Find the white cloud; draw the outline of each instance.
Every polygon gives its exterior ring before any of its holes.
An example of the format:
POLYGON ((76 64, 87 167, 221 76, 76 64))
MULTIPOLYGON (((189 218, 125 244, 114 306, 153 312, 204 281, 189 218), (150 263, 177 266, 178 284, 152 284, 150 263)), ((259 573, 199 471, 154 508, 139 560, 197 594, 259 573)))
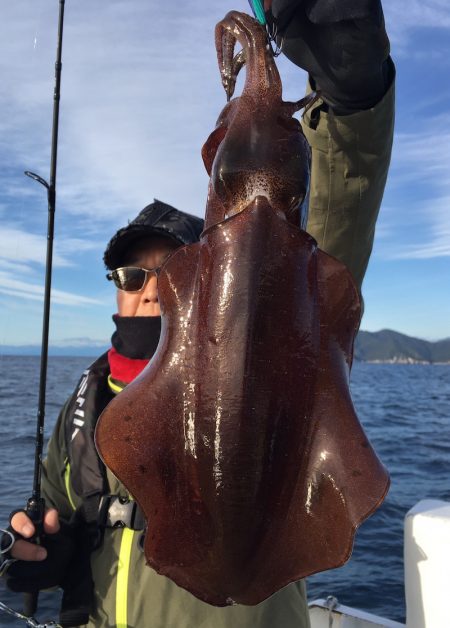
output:
POLYGON ((422 222, 422 228, 420 231, 420 240, 398 247, 387 254, 390 259, 430 259, 438 257, 450 257, 450 195, 435 199, 431 199, 427 202, 418 205, 416 212, 422 222))
MULTIPOLYGON (((207 191, 207 179, 200 156, 201 145, 208 135, 225 100, 219 79, 213 39, 214 24, 231 8, 247 10, 246 2, 205 3, 200 0, 189 0, 176 7, 151 0, 136 0, 130 12, 128 2, 91 0, 88 11, 83 3, 72 3, 66 7, 64 36, 57 209, 63 211, 66 228, 76 220, 76 229, 82 231, 82 221, 89 232, 108 236, 155 197, 203 216, 207 191)), ((18 174, 2 185, 3 193, 15 198, 37 194, 20 172, 26 167, 44 176, 48 172, 57 6, 25 0, 20 3, 7 3, 0 28, 0 69, 2 77, 0 136, 10 164, 18 174)), ((446 0, 391 0, 384 3, 388 28, 394 40, 414 43, 413 32, 417 26, 450 28, 450 17, 446 0)), ((291 64, 279 60, 285 74, 285 91, 288 97, 300 97, 304 82, 301 72, 291 64)))
POLYGON ((440 187, 450 187, 450 119, 445 116, 443 120, 434 119, 427 125, 427 129, 413 133, 396 134, 393 157, 392 179, 403 182, 411 180, 420 181, 440 187))
POLYGON ((391 169, 389 177, 388 198, 383 208, 377 228, 377 237, 381 236, 377 246, 380 255, 386 259, 425 259, 450 256, 450 115, 446 113, 432 118, 428 118, 412 133, 398 133, 395 137, 391 169))
POLYGON ((440 29, 450 29, 450 14, 447 0, 385 0, 383 4, 387 27, 390 38, 397 51, 405 53, 410 44, 414 44, 414 34, 419 28, 440 29))
POLYGON ((416 244, 407 245, 403 247, 396 253, 391 254, 390 259, 432 259, 438 257, 450 257, 450 235, 446 234, 445 236, 441 235, 436 237, 435 241, 427 243, 423 245, 416 244))
POLYGON ((377 253, 385 259, 393 260, 402 259, 429 259, 441 257, 450 257, 450 194, 437 197, 430 196, 427 200, 407 203, 402 207, 396 207, 384 208, 377 226, 377 253), (410 234, 405 238, 401 236, 408 229, 410 234), (381 232, 381 236, 378 240, 379 232, 381 232))
MULTIPOLYGON (((15 227, 3 226, 0 232, 0 293, 11 297, 42 302, 44 293, 43 283, 34 283, 41 278, 46 256, 46 236, 33 234, 15 227)), ((59 238, 54 244, 53 267, 65 268, 75 266, 75 261, 80 259, 80 253, 97 248, 98 242, 74 238, 59 238), (74 252, 74 260, 67 252, 74 252)), ((53 303, 66 306, 81 306, 102 304, 101 300, 52 288, 51 297, 53 303)))
MULTIPOLYGON (((11 268, 11 263, 28 264, 37 264, 41 265, 45 264, 45 260, 47 241, 46 236, 31 233, 16 227, 12 226, 3 225, 0 232, 0 267, 4 269, 11 268)), ((53 266, 57 267, 64 267, 73 266, 74 262, 69 257, 66 251, 75 251, 80 252, 92 250, 98 247, 97 242, 75 238, 68 238, 62 239, 60 238, 54 242, 53 266)), ((30 266, 25 266, 25 272, 28 272, 30 266)), ((16 266, 16 270, 20 272, 20 266, 16 266)))
MULTIPOLYGON (((385 221, 379 220, 376 226, 376 237, 377 241, 390 238, 394 233, 393 227, 385 221)), ((384 208, 384 212, 386 212, 388 208, 384 208)))
MULTIPOLYGON (((66 8, 64 38, 58 179, 60 207, 70 215, 86 217, 103 233, 105 224, 112 224, 114 228, 132 217, 146 204, 156 197, 199 215, 203 215, 207 191, 207 179, 200 156, 201 145, 211 131, 225 98, 219 79, 213 39, 213 24, 226 13, 227 7, 207 5, 197 0, 180 5, 175 19, 173 8, 155 1, 133 3, 133 12, 122 1, 114 0, 107 3, 93 0, 87 12, 85 6, 74 3, 66 8)), ((17 172, 27 167, 44 176, 48 166, 51 112, 52 72, 56 33, 56 7, 45 6, 38 20, 34 18, 34 3, 28 2, 8 7, 3 23, 14 24, 14 29, 4 31, 3 47, 7 48, 0 64, 4 88, 0 103, 8 121, 1 136, 8 147, 10 164, 17 164, 17 172), (37 47, 31 45, 37 32, 37 47)), ((23 194, 29 189, 21 179, 9 185, 13 194, 13 185, 23 194)))
POLYGON ((30 264, 26 264, 19 261, 15 260, 0 259, 0 270, 3 272, 11 273, 15 275, 32 276, 38 274, 36 267, 30 264))
MULTIPOLYGON (((10 274, 0 271, 0 293, 13 297, 17 297, 34 301, 42 301, 44 293, 43 285, 34 284, 18 279, 13 279, 10 274)), ((59 290, 52 288, 52 301, 56 304, 70 306, 75 306, 96 305, 103 304, 100 300, 59 290)))

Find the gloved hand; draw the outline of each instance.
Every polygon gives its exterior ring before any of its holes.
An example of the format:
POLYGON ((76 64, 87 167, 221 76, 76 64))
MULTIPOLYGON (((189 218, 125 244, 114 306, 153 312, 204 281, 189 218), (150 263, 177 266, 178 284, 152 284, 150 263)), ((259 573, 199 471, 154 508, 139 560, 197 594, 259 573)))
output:
MULTIPOLYGON (((44 529, 45 533, 42 537, 40 545, 36 545, 27 541, 34 533, 33 525, 24 511, 16 511, 11 514, 9 530, 14 536, 16 540, 13 546, 7 553, 2 555, 2 559, 15 559, 14 562, 10 562, 3 575, 10 590, 17 592, 36 592, 40 590, 63 585, 69 571, 69 565, 75 555, 75 545, 73 529, 66 523, 58 521, 57 513, 53 510, 46 513, 44 520, 44 529)), ((9 535, 4 535, 1 542, 2 549, 9 543, 9 535)))
MULTIPOLYGON (((320 90, 322 98, 337 114, 346 114, 374 106, 384 95, 393 77, 393 65, 389 58, 389 42, 385 29, 381 0, 272 0, 270 9, 265 12, 270 29, 277 33, 277 43, 291 61, 308 72, 316 89, 320 90)), ((271 3, 266 1, 266 8, 271 3)))
POLYGON ((35 532, 33 524, 25 512, 22 510, 11 513, 8 534, 4 534, 0 542, 1 549, 8 548, 8 551, 2 553, 0 561, 0 572, 3 576, 9 589, 15 592, 35 593, 41 590, 58 586, 63 589, 63 595, 60 616, 60 624, 65 628, 87 624, 89 620, 93 599, 93 584, 90 563, 91 542, 82 521, 74 517, 74 521, 69 524, 59 521, 57 510, 48 510, 44 517, 44 533, 39 546, 26 540, 32 538, 35 532), (16 540, 11 548, 11 533, 16 540), (2 573, 2 563, 5 567, 2 573))

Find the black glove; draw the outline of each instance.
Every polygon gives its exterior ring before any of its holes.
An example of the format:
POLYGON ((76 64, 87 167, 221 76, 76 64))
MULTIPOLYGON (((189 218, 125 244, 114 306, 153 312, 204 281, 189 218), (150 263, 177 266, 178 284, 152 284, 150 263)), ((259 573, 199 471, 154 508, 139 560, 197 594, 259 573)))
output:
MULTIPOLYGON (((88 532, 88 528, 82 519, 78 519, 79 513, 75 513, 74 518, 74 537, 76 548, 76 554, 70 564, 70 569, 62 583, 63 593, 60 614, 60 622, 63 628, 83 625, 89 622, 89 616, 92 611, 94 595, 94 584, 92 575, 90 558, 93 547, 92 540, 93 534, 88 532)), ((96 531, 96 525, 93 530, 96 531)))
MULTIPOLYGON (((87 532, 86 526, 75 517, 71 524, 60 521, 60 531, 55 534, 44 534, 41 539, 41 545, 47 549, 47 558, 42 561, 27 561, 17 560, 9 562, 3 576, 9 589, 15 592, 37 593, 41 590, 56 587, 62 587, 63 591, 60 615, 60 624, 65 628, 87 624, 92 607, 94 587, 90 565, 91 539, 87 532)), ((1 548, 8 548, 12 542, 9 534, 4 534, 0 542, 1 548)), ((22 537, 9 526, 8 531, 16 540, 20 539, 29 540, 22 537)), ((3 560, 10 561, 11 557, 10 551, 2 554, 3 560)))
MULTIPOLYGON (((37 592, 41 590, 63 585, 69 571, 69 566, 75 554, 75 543, 72 527, 61 521, 59 533, 53 534, 42 535, 41 544, 47 551, 47 558, 42 561, 28 561, 16 560, 10 563, 4 575, 8 588, 15 592, 37 592)), ((15 532, 9 526, 8 531, 12 533, 16 540, 21 539, 29 541, 15 532)), ((8 535, 4 535, 1 543, 3 547, 10 542, 8 535)), ((2 558, 9 559, 11 554, 6 554, 2 558)))
POLYGON ((393 77, 393 65, 389 58, 389 41, 385 30, 383 13, 380 0, 273 0, 271 8, 266 14, 270 30, 277 33, 277 44, 282 47, 283 53, 294 63, 309 72, 314 88, 319 90, 324 101, 338 114, 345 114, 373 107, 384 95, 393 77))

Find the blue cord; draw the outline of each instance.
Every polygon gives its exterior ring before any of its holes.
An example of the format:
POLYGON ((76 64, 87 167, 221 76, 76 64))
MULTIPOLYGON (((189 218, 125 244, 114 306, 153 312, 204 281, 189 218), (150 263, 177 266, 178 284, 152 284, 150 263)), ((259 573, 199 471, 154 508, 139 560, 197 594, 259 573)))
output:
POLYGON ((262 0, 249 0, 249 3, 253 13, 255 17, 262 25, 266 24, 265 12, 263 7, 262 0))

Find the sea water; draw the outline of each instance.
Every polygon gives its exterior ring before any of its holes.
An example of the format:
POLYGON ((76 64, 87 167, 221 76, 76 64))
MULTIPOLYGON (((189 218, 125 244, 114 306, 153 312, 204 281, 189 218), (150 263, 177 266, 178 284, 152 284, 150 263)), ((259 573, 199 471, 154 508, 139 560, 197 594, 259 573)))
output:
MULTIPOLYGON (((309 599, 334 595, 343 604, 356 607, 395 620, 404 621, 405 615, 403 581, 403 521, 406 513, 419 499, 428 498, 450 500, 450 365, 402 365, 355 363, 352 373, 352 395, 358 415, 372 444, 391 475, 391 489, 383 505, 357 532, 353 554, 346 566, 307 578, 309 599)), ((12 509, 23 506, 31 491, 39 376, 39 357, 5 356, 0 353, 0 525, 6 525, 9 513, 12 509)), ((46 436, 50 435, 60 408, 74 387, 89 358, 49 358, 46 415, 46 436)), ((58 602, 54 593, 45 593, 40 596, 40 610, 37 615, 42 620, 57 619, 58 602)), ((20 609, 21 596, 9 593, 0 581, 0 601, 20 609)), ((0 626, 25 625, 0 614, 0 626)))

